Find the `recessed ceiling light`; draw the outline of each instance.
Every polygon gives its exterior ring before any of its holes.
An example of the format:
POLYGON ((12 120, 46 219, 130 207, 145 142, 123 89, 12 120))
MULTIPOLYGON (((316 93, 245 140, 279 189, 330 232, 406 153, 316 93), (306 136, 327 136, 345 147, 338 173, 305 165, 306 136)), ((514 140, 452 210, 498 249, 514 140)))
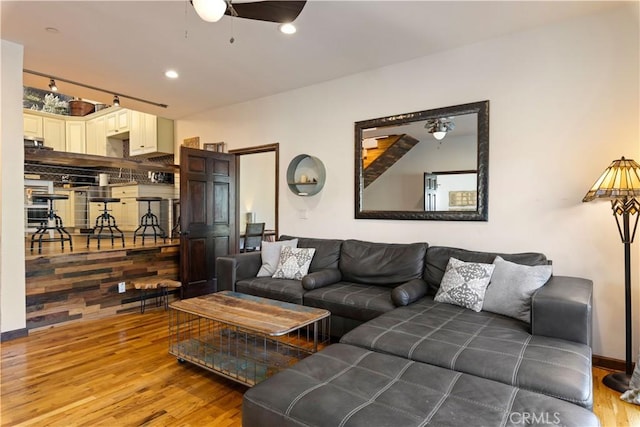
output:
POLYGON ((168 70, 165 72, 165 76, 168 78, 174 79, 178 78, 179 75, 178 74, 175 70, 168 70))
POLYGON ((284 23, 279 26, 279 29, 282 33, 287 34, 293 34, 297 31, 295 26, 291 23, 284 23))
POLYGON ((57 28, 53 27, 46 27, 45 30, 50 33, 59 33, 59 30, 57 28))

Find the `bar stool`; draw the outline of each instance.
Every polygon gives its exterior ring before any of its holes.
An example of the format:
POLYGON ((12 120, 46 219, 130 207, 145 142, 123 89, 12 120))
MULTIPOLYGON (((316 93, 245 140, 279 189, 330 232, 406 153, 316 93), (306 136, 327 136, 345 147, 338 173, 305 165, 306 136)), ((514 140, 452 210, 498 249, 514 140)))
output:
POLYGON ((62 218, 56 214, 54 207, 54 200, 68 200, 69 196, 60 194, 38 194, 37 197, 48 202, 48 210, 47 217, 41 221, 37 229, 31 237, 30 251, 33 252, 35 239, 38 238, 38 253, 41 253, 42 247, 42 242, 61 242, 61 249, 64 250, 64 242, 68 240, 71 252, 73 249, 73 245, 71 236, 68 231, 64 228, 62 218), (60 237, 44 237, 50 230, 58 233, 60 237))
POLYGON ((135 201, 148 203, 148 210, 141 218, 139 227, 134 232, 133 241, 135 245, 137 235, 142 236, 142 244, 144 245, 145 236, 152 234, 145 233, 149 227, 153 231, 154 243, 157 242, 157 237, 160 236, 166 243, 166 234, 159 224, 158 217, 152 213, 151 206, 151 202, 162 202, 162 197, 137 197, 135 201))
POLYGON ((177 218, 175 221, 173 226, 171 230, 171 239, 173 239, 179 236, 181 232, 181 228, 180 223, 181 220, 180 215, 180 200, 178 199, 173 199, 174 210, 177 206, 177 209, 178 215, 173 215, 177 218))
POLYGON ((114 238, 118 233, 117 237, 122 239, 122 246, 125 247, 124 234, 117 226, 115 217, 110 214, 110 210, 108 208, 108 203, 115 203, 120 202, 120 198, 102 197, 93 197, 88 200, 95 203, 103 203, 103 211, 96 219, 96 224, 91 233, 87 237, 87 247, 89 247, 90 241, 92 239, 98 239, 97 248, 100 249, 100 241, 103 239, 110 239, 113 247, 114 244, 114 238))

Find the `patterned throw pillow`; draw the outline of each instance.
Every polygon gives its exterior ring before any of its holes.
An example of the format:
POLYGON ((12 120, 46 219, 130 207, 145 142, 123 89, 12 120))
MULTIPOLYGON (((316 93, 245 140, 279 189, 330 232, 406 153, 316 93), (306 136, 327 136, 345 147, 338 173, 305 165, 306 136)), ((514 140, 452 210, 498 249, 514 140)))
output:
POLYGON ((481 311, 486 290, 491 278, 495 265, 491 264, 464 262, 454 258, 450 258, 438 291, 434 301, 448 303, 472 309, 477 312, 481 311))
POLYGON ((295 248, 287 246, 282 246, 280 253, 280 258, 275 272, 272 277, 277 278, 292 279, 301 280, 307 273, 315 252, 315 248, 295 248))

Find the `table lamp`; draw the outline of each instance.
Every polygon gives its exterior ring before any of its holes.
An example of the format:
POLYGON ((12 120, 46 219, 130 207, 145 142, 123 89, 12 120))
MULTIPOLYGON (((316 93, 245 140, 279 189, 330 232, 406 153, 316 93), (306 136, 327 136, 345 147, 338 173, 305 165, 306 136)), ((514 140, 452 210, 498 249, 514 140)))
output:
POLYGON ((630 251, 637 228, 640 208, 640 165, 632 160, 623 158, 613 161, 583 198, 583 203, 599 198, 610 199, 620 236, 624 245, 625 259, 625 302, 626 348, 626 359, 625 372, 617 372, 609 374, 603 379, 603 383, 610 388, 620 392, 626 391, 629 387, 629 383, 632 373, 632 358, 631 353, 632 349, 631 280, 631 258, 630 251), (631 226, 631 219, 634 215, 633 226, 631 226))

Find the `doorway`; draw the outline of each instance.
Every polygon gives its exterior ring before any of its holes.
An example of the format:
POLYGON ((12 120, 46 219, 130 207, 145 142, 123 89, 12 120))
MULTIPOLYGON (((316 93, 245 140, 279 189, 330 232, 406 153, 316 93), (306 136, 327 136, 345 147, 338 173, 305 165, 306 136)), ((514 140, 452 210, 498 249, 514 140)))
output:
POLYGON ((277 239, 278 233, 279 201, 279 187, 278 183, 279 171, 279 143, 242 148, 228 151, 236 156, 236 221, 238 233, 236 251, 239 252, 243 241, 240 235, 245 231, 247 222, 265 222, 265 237, 277 239))

